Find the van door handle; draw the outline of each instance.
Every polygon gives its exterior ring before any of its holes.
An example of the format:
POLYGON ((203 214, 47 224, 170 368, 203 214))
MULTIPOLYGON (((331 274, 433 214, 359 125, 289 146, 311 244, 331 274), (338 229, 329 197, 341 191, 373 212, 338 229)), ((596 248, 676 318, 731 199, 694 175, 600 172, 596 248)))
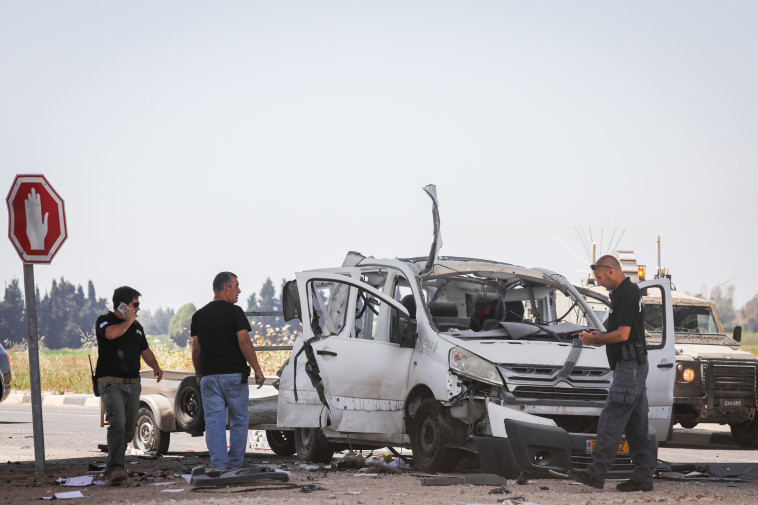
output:
POLYGON ((337 356, 337 353, 332 351, 326 350, 317 350, 316 353, 318 355, 324 355, 333 356, 337 356))
POLYGON ((664 363, 662 364, 658 364, 657 367, 660 368, 673 368, 674 364, 675 363, 664 363))

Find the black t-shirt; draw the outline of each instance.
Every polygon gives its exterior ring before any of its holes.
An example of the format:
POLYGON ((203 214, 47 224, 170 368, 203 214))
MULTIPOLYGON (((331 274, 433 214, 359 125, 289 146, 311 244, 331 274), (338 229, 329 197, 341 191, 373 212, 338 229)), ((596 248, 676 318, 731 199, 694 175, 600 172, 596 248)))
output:
POLYGON ((641 293, 637 285, 632 283, 628 277, 621 282, 617 288, 610 293, 611 306, 610 313, 605 325, 608 332, 614 331, 621 326, 627 326, 631 328, 628 343, 620 342, 606 345, 606 352, 610 366, 614 369, 617 362, 622 359, 622 346, 632 344, 636 341, 644 344, 644 334, 640 333, 644 331, 643 304, 641 293))
POLYGON ((141 353, 149 348, 144 331, 140 323, 135 320, 126 332, 121 337, 109 341, 105 336, 106 328, 111 325, 119 324, 124 322, 112 312, 98 317, 95 327, 98 346, 98 356, 96 368, 96 377, 102 377, 111 376, 125 378, 139 378, 140 361, 141 353))
POLYGON ((191 336, 199 338, 200 348, 200 376, 242 372, 246 371, 247 362, 239 346, 237 332, 243 330, 252 331, 250 324, 242 309, 237 305, 221 300, 214 300, 194 313, 191 322, 191 336))

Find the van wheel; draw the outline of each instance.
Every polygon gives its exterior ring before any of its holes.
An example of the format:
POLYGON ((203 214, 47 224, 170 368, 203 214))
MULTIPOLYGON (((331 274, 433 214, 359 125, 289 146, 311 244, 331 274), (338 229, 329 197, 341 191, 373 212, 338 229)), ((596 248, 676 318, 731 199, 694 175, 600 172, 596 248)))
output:
POLYGON ((315 428, 295 428, 294 433, 294 441, 298 458, 304 461, 311 461, 317 463, 330 463, 334 452, 334 448, 332 444, 328 442, 321 429, 315 428))
POLYGON ((135 430, 133 440, 133 446, 147 454, 167 454, 170 442, 170 432, 161 430, 157 425, 152 410, 148 407, 141 407, 138 412, 135 430))
POLYGON ((410 437, 414 463, 424 472, 445 472, 454 470, 457 466, 462 455, 460 450, 447 447, 448 441, 443 432, 442 426, 444 422, 441 405, 433 399, 426 399, 421 404, 412 420, 410 437))
POLYGON ((204 432, 205 425, 200 388, 195 375, 183 378, 178 388, 174 403, 174 408, 176 424, 179 429, 194 435, 198 435, 204 432))
POLYGON ((295 435, 293 431, 281 430, 266 430, 266 437, 271 450, 276 454, 282 456, 291 456, 296 452, 295 441, 295 435))
POLYGON ((740 446, 747 448, 753 448, 758 446, 758 418, 755 418, 751 421, 747 421, 740 423, 730 424, 731 431, 733 438, 737 441, 740 446))

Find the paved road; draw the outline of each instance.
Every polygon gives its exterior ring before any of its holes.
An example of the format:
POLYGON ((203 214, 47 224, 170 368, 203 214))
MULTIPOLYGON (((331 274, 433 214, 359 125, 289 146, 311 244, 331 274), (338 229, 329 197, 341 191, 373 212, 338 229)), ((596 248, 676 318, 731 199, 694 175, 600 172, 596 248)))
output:
MULTIPOLYGON (((98 445, 106 442, 106 428, 99 426, 99 408, 68 405, 56 406, 44 405, 43 412, 45 443, 45 455, 47 459, 70 458, 100 455, 98 445)), ((738 446, 733 440, 727 427, 715 425, 702 425, 692 430, 676 429, 671 442, 665 447, 659 448, 659 459, 672 463, 758 463, 758 449, 746 450, 738 446)), ((2 461, 34 461, 33 425, 30 405, 2 403, 0 407, 0 446, 2 450, 2 461)), ((185 433, 173 433, 171 437, 170 452, 174 453, 187 451, 206 452, 204 437, 192 437, 185 433)))
MULTIPOLYGON (((100 427, 99 409, 76 406, 47 406, 43 407, 43 427, 45 439, 45 455, 47 459, 93 456, 100 454, 98 444, 105 444, 107 427, 100 427)), ((2 403, 0 407, 0 442, 2 462, 11 461, 34 461, 33 427, 31 405, 25 404, 10 404, 2 403)), ((206 451, 204 437, 193 437, 184 433, 174 433, 171 439, 170 451, 206 451)))

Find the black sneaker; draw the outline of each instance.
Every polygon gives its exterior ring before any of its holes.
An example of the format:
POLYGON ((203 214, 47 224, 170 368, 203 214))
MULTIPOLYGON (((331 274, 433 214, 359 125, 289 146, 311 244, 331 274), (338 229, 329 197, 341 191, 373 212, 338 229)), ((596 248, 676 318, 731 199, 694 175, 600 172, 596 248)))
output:
POLYGON ((568 478, 575 481, 597 489, 603 489, 604 485, 604 480, 598 477, 592 475, 584 471, 569 470, 567 474, 568 478))
POLYGON ((619 484, 616 487, 617 490, 623 492, 630 492, 639 491, 648 492, 653 490, 653 483, 644 483, 630 479, 619 484))

